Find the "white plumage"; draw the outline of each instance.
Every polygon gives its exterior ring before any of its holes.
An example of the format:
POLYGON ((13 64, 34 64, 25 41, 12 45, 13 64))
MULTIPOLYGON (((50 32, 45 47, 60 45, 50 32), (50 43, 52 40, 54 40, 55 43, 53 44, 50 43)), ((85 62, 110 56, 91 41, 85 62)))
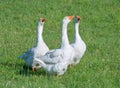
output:
POLYGON ((45 42, 44 41, 42 37, 43 28, 45 20, 44 18, 40 18, 39 23, 38 21, 37 34, 36 39, 37 37, 36 42, 36 46, 32 48, 31 48, 20 56, 19 57, 19 58, 24 59, 24 60, 26 64, 26 65, 31 66, 32 66, 33 60, 35 58, 39 57, 43 55, 47 52, 49 51, 49 49, 45 42))
POLYGON ((46 73, 52 75, 62 75, 66 72, 68 64, 67 62, 62 62, 54 64, 47 64, 42 61, 42 60, 35 58, 33 64, 35 64, 34 66, 34 68, 40 68, 37 66, 35 66, 35 65, 40 64, 38 65, 43 68, 46 73))
POLYGON ((42 60, 44 63, 49 64, 54 64, 58 63, 63 62, 70 64, 74 61, 71 60, 73 60, 74 54, 74 50, 69 43, 67 33, 67 27, 68 23, 72 20, 73 16, 68 16, 64 17, 64 18, 62 22, 62 38, 61 47, 59 49, 55 49, 48 52, 43 56, 39 57, 38 59, 42 60))
POLYGON ((74 33, 75 31, 74 43, 71 44, 71 45, 74 49, 75 53, 73 65, 77 64, 81 61, 80 60, 84 54, 86 50, 86 45, 82 39, 79 33, 79 26, 80 16, 76 16, 75 18, 74 16, 74 33))
POLYGON ((49 74, 58 75, 62 75, 66 72, 68 65, 75 65, 79 63, 86 50, 86 45, 82 39, 79 33, 79 26, 80 16, 66 16, 66 17, 63 18, 62 25, 62 33, 61 44, 60 48, 51 50, 49 52, 49 49, 43 40, 42 35, 43 28, 45 20, 44 18, 41 18, 39 22, 38 23, 37 34, 38 32, 37 37, 36 46, 30 49, 24 53, 22 54, 24 55, 19 56, 19 58, 23 58, 25 61, 25 62, 27 65, 37 69, 42 67, 48 75, 49 74), (73 19, 73 17, 74 17, 74 41, 72 44, 69 44, 69 42, 67 32, 67 26, 69 22, 73 19))

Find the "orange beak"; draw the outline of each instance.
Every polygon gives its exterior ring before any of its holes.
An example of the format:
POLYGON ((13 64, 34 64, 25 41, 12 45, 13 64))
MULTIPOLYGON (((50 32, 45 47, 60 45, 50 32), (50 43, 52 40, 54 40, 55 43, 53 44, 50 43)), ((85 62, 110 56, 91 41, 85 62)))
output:
POLYGON ((44 19, 43 17, 42 22, 45 22, 45 18, 44 19))
POLYGON ((41 18, 39 19, 43 22, 45 22, 45 18, 41 18))
POLYGON ((32 69, 33 73, 35 70, 35 68, 33 66, 32 69))
POLYGON ((78 20, 80 20, 80 16, 76 16, 78 20))
POLYGON ((67 16, 69 20, 72 20, 74 16, 67 16))

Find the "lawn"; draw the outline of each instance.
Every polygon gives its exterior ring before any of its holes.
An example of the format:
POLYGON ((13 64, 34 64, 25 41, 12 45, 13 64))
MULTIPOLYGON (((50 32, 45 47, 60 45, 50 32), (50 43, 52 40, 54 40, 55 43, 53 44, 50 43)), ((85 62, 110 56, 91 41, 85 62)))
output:
MULTIPOLYGON (((119 88, 120 86, 120 1, 118 0, 0 0, 0 88, 119 88), (80 63, 73 67, 69 68, 65 74, 60 77, 46 75, 42 69, 35 72, 24 68, 24 61, 17 58, 20 55, 25 51, 34 45, 35 45, 36 32, 36 28, 39 17, 43 17, 47 19, 46 20, 44 27, 43 37, 50 49, 58 48, 60 46, 61 38, 61 24, 63 17, 69 15, 81 15, 80 29, 80 33, 87 46, 87 49, 84 56, 82 58, 80 63)), ((74 35, 73 26, 73 20, 68 26, 68 34, 70 43, 72 43, 74 35)))

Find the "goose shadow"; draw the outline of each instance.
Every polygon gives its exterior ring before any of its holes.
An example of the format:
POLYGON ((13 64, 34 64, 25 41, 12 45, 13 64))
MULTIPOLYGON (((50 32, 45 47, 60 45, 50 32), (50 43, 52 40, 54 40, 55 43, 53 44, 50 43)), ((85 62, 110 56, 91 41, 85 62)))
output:
POLYGON ((6 68, 14 72, 15 75, 27 76, 25 77, 29 76, 33 75, 31 76, 36 75, 38 76, 43 75, 43 76, 47 75, 44 70, 40 68, 41 69, 37 69, 37 70, 33 72, 31 68, 22 63, 13 63, 8 61, 4 62, 0 62, 0 66, 3 66, 5 70, 6 68))
POLYGON ((47 75, 43 69, 41 68, 34 71, 32 71, 32 68, 25 65, 22 65, 19 69, 19 71, 17 71, 17 74, 24 76, 32 76, 30 75, 34 76, 32 75, 40 76, 41 75, 46 76, 47 75))

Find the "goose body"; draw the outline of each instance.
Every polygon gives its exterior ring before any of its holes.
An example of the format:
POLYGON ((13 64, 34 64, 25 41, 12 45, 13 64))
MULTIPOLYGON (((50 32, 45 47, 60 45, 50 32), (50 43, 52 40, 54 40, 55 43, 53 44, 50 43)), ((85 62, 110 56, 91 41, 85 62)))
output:
POLYGON ((36 64, 39 64, 41 68, 43 68, 46 73, 50 75, 62 75, 66 72, 68 64, 66 63, 68 62, 62 62, 54 64, 47 64, 42 61, 42 60, 35 58, 33 63, 34 65, 35 63, 34 68, 38 68, 38 66, 35 67, 36 64))
POLYGON ((75 52, 74 60, 73 65, 77 64, 81 61, 80 60, 84 54, 86 50, 86 45, 84 41, 82 39, 79 33, 79 24, 80 16, 76 16, 75 18, 74 16, 74 30, 75 32, 74 43, 71 44, 71 45, 73 48, 75 52))
POLYGON ((19 58, 24 59, 25 62, 27 66, 32 66, 33 60, 34 58, 39 57, 43 55, 47 52, 49 51, 49 49, 45 42, 44 41, 42 37, 43 28, 45 20, 44 18, 40 18, 39 23, 38 21, 37 34, 36 39, 37 37, 36 42, 36 43, 35 47, 33 47, 31 48, 20 56, 19 57, 19 58))
POLYGON ((61 47, 57 49, 54 49, 49 51, 44 55, 38 58, 39 59, 43 61, 44 63, 49 64, 54 64, 62 62, 66 62, 71 63, 74 55, 74 51, 70 44, 69 43, 67 33, 67 27, 68 23, 72 20, 73 16, 68 16, 64 17, 62 24, 62 37, 61 41, 62 39, 61 46, 61 47))

